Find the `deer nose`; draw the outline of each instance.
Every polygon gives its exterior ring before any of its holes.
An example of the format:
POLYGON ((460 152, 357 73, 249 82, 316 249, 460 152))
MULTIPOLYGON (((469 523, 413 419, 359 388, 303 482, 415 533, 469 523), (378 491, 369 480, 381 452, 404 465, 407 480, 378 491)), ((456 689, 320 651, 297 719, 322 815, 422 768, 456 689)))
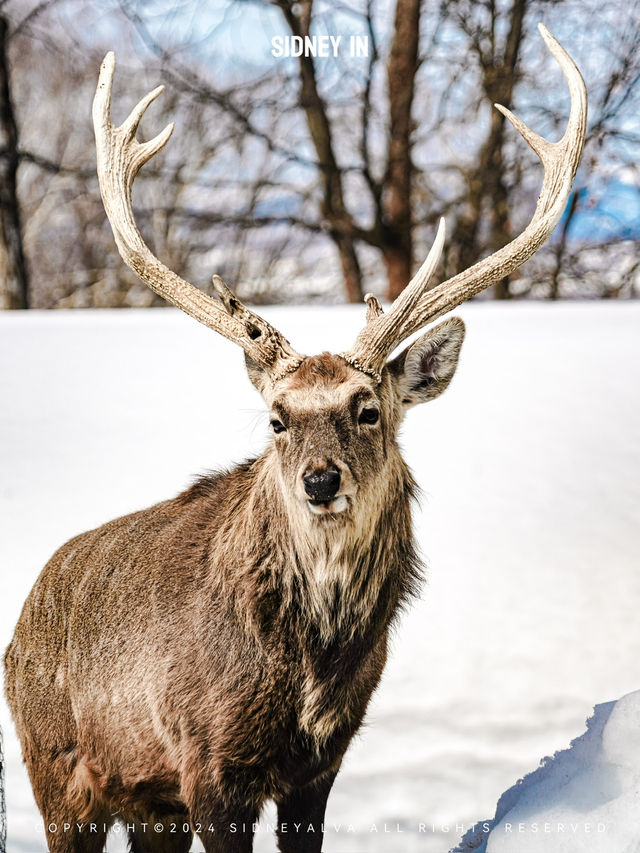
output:
POLYGON ((310 473, 302 477, 306 493, 311 500, 321 502, 329 501, 334 498, 340 486, 341 477, 339 472, 334 470, 324 470, 310 473))

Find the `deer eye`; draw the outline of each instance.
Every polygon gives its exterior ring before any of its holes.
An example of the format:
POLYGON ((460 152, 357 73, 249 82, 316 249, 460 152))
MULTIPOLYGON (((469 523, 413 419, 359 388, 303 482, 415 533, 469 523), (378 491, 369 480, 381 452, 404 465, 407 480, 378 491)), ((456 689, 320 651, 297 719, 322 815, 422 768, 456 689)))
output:
POLYGON ((377 423, 379 419, 379 410, 374 407, 367 407, 362 410, 359 417, 359 423, 373 425, 377 423))
POLYGON ((284 432, 286 428, 281 421, 276 419, 271 419, 270 424, 274 433, 277 434, 284 432))

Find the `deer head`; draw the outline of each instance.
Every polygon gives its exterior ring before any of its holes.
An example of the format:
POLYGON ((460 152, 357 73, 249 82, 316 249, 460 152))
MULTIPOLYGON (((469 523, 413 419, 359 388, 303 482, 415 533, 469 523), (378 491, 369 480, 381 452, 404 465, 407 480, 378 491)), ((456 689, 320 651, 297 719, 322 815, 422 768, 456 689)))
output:
POLYGON ((351 365, 344 356, 327 353, 305 358, 297 370, 272 383, 266 372, 247 359, 249 376, 269 407, 271 428, 274 435, 272 448, 284 493, 312 514, 327 521, 353 517, 357 503, 369 506, 382 485, 389 482, 388 470, 399 456, 396 435, 405 411, 411 406, 435 398, 447 387, 454 373, 465 332, 462 320, 451 318, 425 334, 384 367, 379 379, 351 365))
POLYGON ((541 24, 539 30, 567 79, 572 100, 567 130, 561 140, 554 144, 534 133, 510 111, 496 104, 542 160, 544 175, 541 193, 531 222, 521 234, 497 252, 437 286, 428 288, 444 244, 445 227, 442 219, 432 249, 414 278, 385 314, 377 298, 368 294, 366 323, 349 352, 308 357, 298 354, 280 332, 244 306, 218 276, 212 277, 217 300, 177 276, 159 261, 145 244, 134 221, 131 198, 133 182, 141 166, 166 145, 174 127, 172 123, 148 143, 137 142, 136 131, 146 108, 164 89, 160 86, 143 98, 119 128, 110 121, 110 101, 115 62, 113 52, 107 55, 102 65, 93 107, 99 178, 103 201, 122 258, 156 293, 243 348, 249 376, 268 404, 274 440, 271 451, 283 489, 291 504, 321 524, 348 518, 364 500, 370 500, 389 460, 398 453, 395 438, 406 409, 436 397, 447 387, 454 373, 464 335, 463 321, 453 317, 428 331, 392 360, 388 356, 410 335, 516 269, 536 252, 551 234, 564 211, 585 141, 587 102, 585 84, 572 59, 541 24))

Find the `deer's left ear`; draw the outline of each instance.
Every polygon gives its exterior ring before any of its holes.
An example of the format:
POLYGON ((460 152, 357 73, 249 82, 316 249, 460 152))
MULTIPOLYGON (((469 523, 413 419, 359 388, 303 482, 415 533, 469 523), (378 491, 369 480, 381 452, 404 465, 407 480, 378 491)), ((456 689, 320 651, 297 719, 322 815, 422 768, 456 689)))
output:
POLYGON ((394 386, 402 404, 408 407, 433 399, 441 394, 448 386, 455 372, 465 332, 465 326, 461 319, 452 317, 431 329, 419 338, 394 359, 387 364, 394 386))

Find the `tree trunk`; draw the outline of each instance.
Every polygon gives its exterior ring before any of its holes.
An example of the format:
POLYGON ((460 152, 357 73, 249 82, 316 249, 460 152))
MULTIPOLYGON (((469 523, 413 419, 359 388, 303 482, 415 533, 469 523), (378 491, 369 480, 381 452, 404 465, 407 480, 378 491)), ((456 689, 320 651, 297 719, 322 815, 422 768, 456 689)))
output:
MULTIPOLYGON (((551 277, 549 298, 556 301, 560 296, 560 276, 566 251, 568 238, 568 231, 578 207, 580 196, 580 189, 574 189, 571 195, 568 207, 562 227, 561 235, 555 250, 555 266, 551 277)), ((604 297, 608 295, 605 292, 604 297)))
POLYGON ((394 31, 387 71, 389 96, 390 122, 390 133, 384 194, 385 230, 389 232, 390 239, 382 250, 388 277, 388 297, 392 300, 402 291, 411 278, 413 258, 412 217, 412 191, 413 165, 411 157, 412 106, 418 60, 420 9, 420 0, 396 0, 394 31))
POLYGON ((11 98, 8 52, 8 25, 6 19, 0 14, 0 309, 19 309, 28 307, 28 277, 23 248, 19 204, 17 194, 17 172, 19 163, 17 126, 11 98))
MULTIPOLYGON (((329 234, 337 248, 342 268, 346 293, 349 301, 357 303, 363 300, 361 273, 352 232, 353 222, 345 206, 342 176, 334 151, 332 129, 325 105, 318 91, 313 57, 302 54, 299 58, 300 80, 300 103, 305 113, 308 129, 316 152, 324 190, 322 214, 329 225, 329 234)), ((309 35, 313 0, 303 0, 293 6, 286 0, 277 0, 292 34, 304 37, 309 35)))
MULTIPOLYGON (((508 209, 508 193, 504 181, 503 147, 504 143, 505 117, 493 108, 491 115, 491 123, 488 135, 480 151, 477 166, 468 177, 468 198, 466 210, 459 218, 451 238, 451 254, 455 259, 456 271, 467 269, 479 260, 481 249, 479 242, 480 224, 484 209, 488 207, 489 227, 488 249, 493 252, 505 245, 511 237, 508 209)), ((503 55, 487 54, 481 51, 480 42, 475 45, 482 70, 482 84, 484 93, 490 103, 500 103, 506 106, 511 106, 517 75, 517 67, 523 34, 523 24, 528 0, 514 0, 510 13, 509 29, 503 55)), ((507 277, 494 285, 494 296, 499 299, 510 298, 509 281, 507 277)), ((494 16, 492 27, 492 35, 497 23, 494 16)))
MULTIPOLYGON (((382 250, 384 262, 387 274, 387 297, 392 302, 402 291, 406 286, 411 278, 412 272, 412 258, 411 241, 410 239, 402 246, 385 246, 382 250)), ((410 229, 406 233, 410 235, 410 229)))
POLYGON ((348 302, 357 304, 363 302, 362 279, 362 275, 353 240, 348 236, 335 231, 331 236, 337 248, 343 274, 343 279, 348 302))

